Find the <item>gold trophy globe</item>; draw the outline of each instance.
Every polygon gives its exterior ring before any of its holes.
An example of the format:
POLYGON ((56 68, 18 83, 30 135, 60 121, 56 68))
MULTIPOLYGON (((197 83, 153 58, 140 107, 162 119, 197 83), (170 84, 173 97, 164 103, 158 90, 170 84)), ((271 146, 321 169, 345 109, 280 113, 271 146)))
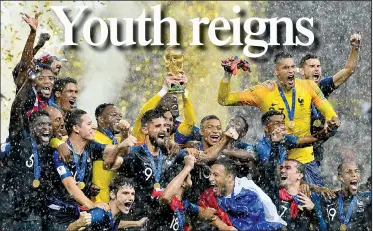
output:
MULTIPOLYGON (((174 47, 175 46, 171 46, 166 49, 166 51, 164 57, 167 72, 171 72, 174 76, 178 76, 180 74, 179 73, 183 72, 183 62, 184 54, 182 54, 181 50, 177 49, 173 49, 174 47)), ((181 80, 178 84, 176 83, 172 84, 171 87, 168 92, 171 93, 183 93, 185 92, 184 88, 185 88, 184 84, 186 84, 182 81, 181 80)))

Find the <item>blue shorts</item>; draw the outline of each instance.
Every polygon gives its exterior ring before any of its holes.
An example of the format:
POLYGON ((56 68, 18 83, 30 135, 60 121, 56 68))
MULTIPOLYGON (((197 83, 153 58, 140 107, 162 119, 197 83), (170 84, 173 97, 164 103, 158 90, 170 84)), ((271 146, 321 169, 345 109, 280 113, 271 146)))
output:
POLYGON ((323 178, 322 178, 318 164, 317 165, 316 161, 314 161, 304 164, 305 168, 305 176, 304 178, 306 182, 313 184, 317 186, 322 187, 324 186, 323 178))

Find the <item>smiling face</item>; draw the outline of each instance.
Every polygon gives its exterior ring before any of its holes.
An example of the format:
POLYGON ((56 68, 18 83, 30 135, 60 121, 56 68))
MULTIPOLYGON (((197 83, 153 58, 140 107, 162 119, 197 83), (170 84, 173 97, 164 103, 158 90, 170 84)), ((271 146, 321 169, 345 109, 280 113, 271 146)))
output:
POLYGON ((60 111, 53 107, 48 107, 44 109, 49 114, 51 121, 52 125, 53 137, 60 139, 61 139, 63 135, 66 135, 66 133, 64 125, 64 120, 62 115, 60 111))
POLYGON ((50 70, 42 69, 37 75, 34 81, 35 85, 35 88, 39 96, 40 96, 44 99, 48 99, 51 97, 53 86, 54 88, 54 83, 55 75, 50 70))
POLYGON ((312 80, 317 84, 318 84, 320 80, 321 76, 321 65, 319 60, 317 59, 309 59, 305 61, 303 66, 304 67, 300 68, 300 74, 304 77, 302 78, 312 80))
POLYGON ((114 125, 118 124, 122 118, 122 114, 120 110, 115 106, 110 105, 106 106, 102 114, 98 117, 99 121, 99 127, 106 129, 106 128, 112 131, 114 131, 114 125))
POLYGON ((167 134, 167 129, 165 121, 166 120, 162 117, 163 118, 155 118, 148 122, 145 127, 142 128, 143 133, 145 134, 148 139, 150 143, 156 147, 161 148, 165 146, 165 138, 167 134))
POLYGON ((177 96, 174 94, 168 94, 162 98, 160 103, 159 104, 163 111, 170 111, 173 117, 175 118, 179 117, 179 113, 178 100, 177 96))
POLYGON ((50 140, 52 136, 52 124, 50 119, 49 116, 44 116, 44 115, 36 118, 34 122, 30 125, 30 129, 32 137, 36 140, 36 142, 42 146, 48 146, 50 140))
POLYGON ((264 126, 264 131, 267 133, 271 133, 275 130, 283 130, 285 131, 286 129, 284 117, 283 115, 272 115, 269 120, 267 125, 264 126))
POLYGON ((80 118, 80 122, 82 122, 78 125, 74 125, 73 128, 75 132, 79 134, 79 136, 86 140, 90 141, 94 140, 94 134, 93 136, 94 129, 93 131, 92 121, 88 114, 83 114, 80 118))
POLYGON ((293 88, 295 85, 295 66, 294 59, 292 58, 285 58, 280 60, 276 66, 275 71, 275 76, 276 76, 281 87, 285 89, 285 90, 289 90, 293 88))
POLYGON ((345 163, 343 164, 338 177, 339 181, 343 183, 344 186, 343 186, 350 194, 354 195, 357 193, 358 185, 360 182, 360 172, 356 164, 357 163, 345 163))
POLYGON ((229 121, 228 128, 231 127, 232 127, 236 130, 239 135, 238 139, 239 139, 243 138, 246 134, 248 129, 246 125, 246 121, 241 117, 239 116, 235 116, 229 121))
POLYGON ((225 167, 223 165, 219 164, 213 164, 211 168, 210 175, 209 179, 210 183, 214 188, 215 195, 218 197, 225 196, 228 194, 227 189, 229 185, 233 180, 234 182, 234 177, 226 171, 225 167))
POLYGON ((293 186, 299 184, 300 184, 300 180, 303 178, 303 174, 297 170, 297 162, 293 161, 285 161, 280 167, 280 185, 281 187, 288 188, 289 186, 293 186))
POLYGON ((64 111, 68 111, 72 110, 75 106, 75 104, 77 97, 78 92, 77 87, 78 86, 74 83, 68 83, 64 88, 62 91, 63 92, 57 91, 55 92, 56 98, 58 98, 59 105, 64 111))
POLYGON ((128 214, 134 201, 135 197, 135 190, 132 186, 124 185, 126 186, 122 186, 118 191, 115 196, 113 196, 114 194, 112 191, 111 194, 110 194, 115 203, 115 204, 119 210, 120 211, 124 214, 128 214))
POLYGON ((222 134, 222 129, 220 120, 215 119, 211 119, 203 122, 200 133, 201 133, 202 138, 203 142, 207 143, 209 145, 207 146, 212 146, 220 141, 222 134))

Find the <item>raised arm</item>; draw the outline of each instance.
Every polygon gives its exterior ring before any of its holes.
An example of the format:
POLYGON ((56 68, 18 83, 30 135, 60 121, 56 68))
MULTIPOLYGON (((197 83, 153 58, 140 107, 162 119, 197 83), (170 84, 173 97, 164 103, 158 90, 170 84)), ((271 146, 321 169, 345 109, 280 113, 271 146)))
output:
POLYGON ((192 169, 194 168, 194 164, 196 160, 194 156, 188 155, 184 157, 184 167, 180 173, 168 184, 161 197, 160 198, 160 203, 165 204, 170 204, 174 196, 178 196, 180 200, 181 199, 182 185, 183 185, 185 180, 192 169))
MULTIPOLYGON (((30 33, 25 45, 22 55, 21 59, 21 63, 22 63, 28 66, 32 61, 34 56, 33 49, 34 51, 33 46, 36 36, 36 32, 38 25, 38 21, 39 13, 35 13, 35 18, 33 18, 26 14, 23 14, 22 18, 30 27, 30 33)), ((22 68, 23 65, 21 65, 21 69, 18 74, 17 79, 16 77, 15 82, 17 89, 21 87, 27 78, 27 68, 22 68)))
POLYGON ((33 80, 27 79, 29 80, 26 80, 21 88, 17 94, 12 104, 11 111, 9 127, 9 133, 10 137, 13 137, 18 134, 19 131, 23 128, 25 124, 23 120, 24 120, 23 109, 24 109, 24 105, 27 99, 27 95, 30 89, 32 88, 33 80))
POLYGON ((334 85, 336 88, 338 87, 348 80, 349 77, 355 72, 358 62, 359 54, 359 50, 361 38, 361 34, 353 34, 350 38, 349 44, 350 48, 350 53, 344 68, 338 72, 333 76, 333 81, 334 85))
POLYGON ((327 121, 332 119, 333 117, 337 117, 338 119, 337 115, 329 101, 325 98, 322 92, 318 86, 311 80, 304 80, 308 82, 309 86, 309 91, 312 97, 312 102, 316 107, 322 114, 325 118, 327 121))
POLYGON ((130 135, 130 136, 119 144, 117 145, 107 145, 104 150, 103 161, 103 166, 104 170, 109 170, 113 168, 113 167, 117 168, 119 166, 115 166, 115 163, 121 158, 117 159, 119 155, 128 154, 130 150, 130 147, 134 146, 136 142, 137 141, 135 137, 130 135))

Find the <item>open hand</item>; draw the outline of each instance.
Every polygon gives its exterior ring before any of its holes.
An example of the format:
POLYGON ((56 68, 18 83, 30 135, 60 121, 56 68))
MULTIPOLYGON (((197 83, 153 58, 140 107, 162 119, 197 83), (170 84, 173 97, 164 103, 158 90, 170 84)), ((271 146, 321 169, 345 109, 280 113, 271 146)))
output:
POLYGON ((35 16, 35 18, 33 18, 28 15, 24 13, 22 13, 22 17, 24 21, 28 24, 33 31, 36 31, 38 26, 38 18, 40 14, 41 13, 36 13, 35 16))

